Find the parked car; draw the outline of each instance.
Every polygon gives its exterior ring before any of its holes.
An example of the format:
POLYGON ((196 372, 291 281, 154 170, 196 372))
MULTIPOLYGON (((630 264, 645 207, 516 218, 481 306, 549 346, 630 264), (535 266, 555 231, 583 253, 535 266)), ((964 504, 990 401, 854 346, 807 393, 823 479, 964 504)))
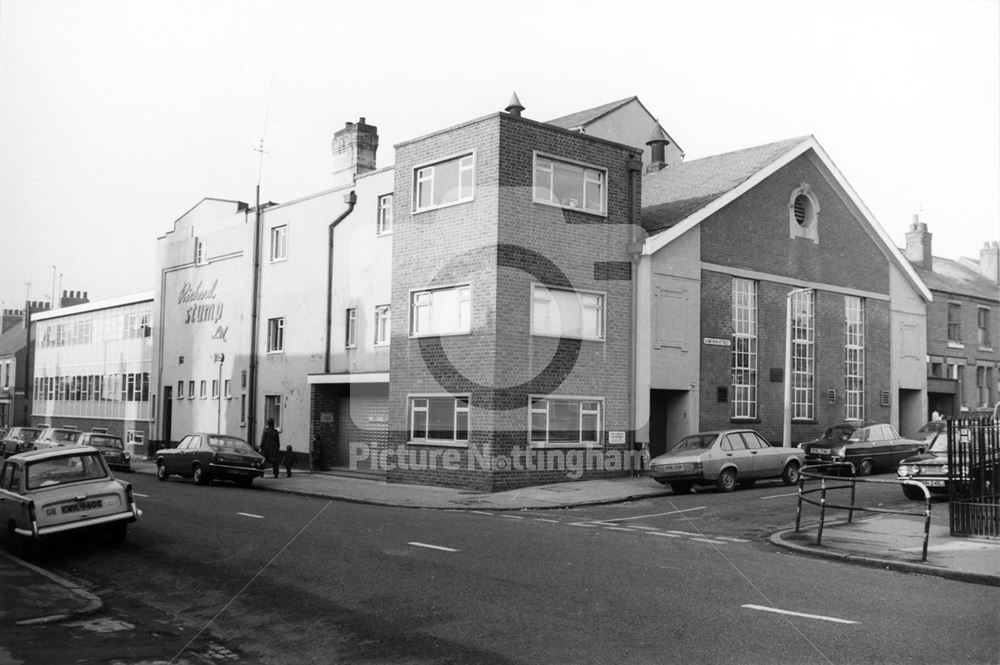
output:
POLYGON ((120 437, 102 433, 89 432, 80 434, 79 445, 86 445, 96 448, 101 452, 109 466, 113 469, 119 469, 127 472, 131 472, 131 456, 125 449, 124 443, 120 437))
POLYGON ((887 471, 895 469, 900 461, 913 455, 923 453, 929 446, 921 441, 901 437, 891 425, 885 424, 852 425, 851 423, 842 423, 827 429, 822 438, 814 441, 800 443, 798 447, 805 452, 806 462, 814 464, 824 464, 836 462, 849 462, 853 464, 856 476, 866 476, 877 471, 887 471))
POLYGON ((173 474, 193 479, 197 484, 208 484, 215 480, 231 480, 249 488, 254 479, 263 475, 264 457, 257 452, 242 439, 234 436, 204 433, 186 435, 175 448, 159 449, 154 455, 157 467, 157 477, 163 482, 173 474))
MULTIPOLYGON (((926 452, 902 460, 897 470, 898 480, 916 480, 922 482, 932 494, 947 493, 949 472, 948 465, 948 440, 947 421, 937 419, 926 424, 918 430, 917 436, 922 437, 927 446, 926 452)), ((918 487, 911 485, 902 485, 904 495, 910 500, 925 500, 924 494, 918 487)))
POLYGON ((142 515, 135 502, 131 484, 114 478, 101 453, 92 447, 70 446, 25 452, 7 458, 0 472, 0 522, 14 541, 22 556, 32 551, 42 538, 55 534, 86 529, 105 529, 114 541, 125 539, 128 524, 136 521, 142 515))
POLYGON ((77 429, 53 427, 48 427, 43 429, 34 442, 35 449, 50 448, 60 446, 69 446, 76 445, 83 433, 77 429))
POLYGON ((34 449, 34 442, 42 430, 41 428, 27 427, 12 427, 3 438, 0 442, 0 446, 4 457, 34 449))
POLYGON ((805 454, 797 448, 771 446, 765 438, 756 431, 740 429, 706 432, 686 436, 668 452, 650 460, 650 476, 662 484, 669 484, 675 493, 688 493, 694 485, 715 485, 720 491, 729 492, 738 486, 751 487, 758 479, 779 478, 787 485, 798 483, 800 467, 804 464, 805 454))

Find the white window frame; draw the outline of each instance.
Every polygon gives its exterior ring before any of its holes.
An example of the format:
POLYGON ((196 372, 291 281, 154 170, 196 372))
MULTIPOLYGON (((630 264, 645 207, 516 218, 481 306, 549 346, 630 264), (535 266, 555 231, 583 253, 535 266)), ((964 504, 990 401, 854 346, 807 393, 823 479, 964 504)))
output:
POLYGON ((357 344, 357 308, 354 307, 345 309, 345 348, 350 349, 356 348, 357 344))
POLYGON ((475 194, 475 152, 471 151, 453 155, 437 161, 414 167, 412 179, 412 211, 417 213, 464 203, 474 200, 475 194), (441 203, 435 203, 440 194, 436 191, 437 170, 445 164, 457 163, 458 173, 458 185, 459 195, 457 199, 441 203), (468 173, 468 194, 463 197, 463 179, 468 173), (429 203, 425 205, 419 204, 425 191, 429 192, 429 203))
POLYGON ((380 305, 375 307, 374 324, 374 346, 386 346, 390 344, 391 322, 391 310, 390 305, 380 305))
POLYGON ((427 289, 411 290, 409 296, 409 334, 411 338, 418 337, 460 335, 471 333, 472 292, 469 283, 427 289), (439 311, 446 304, 445 297, 450 297, 453 292, 456 308, 454 312, 439 312, 435 317, 435 303, 439 311), (449 321, 453 314, 457 316, 457 321, 449 321))
POLYGON ((199 399, 207 399, 208 395, 207 384, 207 380, 202 379, 199 383, 199 399))
POLYGON ((575 290, 556 288, 533 282, 531 286, 530 333, 536 336, 561 337, 602 342, 606 339, 606 309, 607 293, 598 291, 575 290), (564 314, 569 314, 568 325, 573 325, 575 321, 579 321, 579 329, 567 330, 563 324, 564 314), (588 328, 587 321, 592 321, 593 325, 588 328))
POLYGON ((580 447, 594 448, 603 447, 604 398, 592 396, 530 395, 528 402, 528 436, 531 447, 541 448, 580 447), (558 405, 578 407, 576 432, 578 438, 568 441, 552 441, 552 434, 552 407, 558 405), (584 439, 584 430, 594 430, 594 439, 584 439), (590 421, 591 425, 585 425, 585 419, 590 421), (542 437, 537 434, 543 432, 542 437))
POLYGON ((205 241, 197 236, 195 239, 194 258, 195 265, 203 265, 208 262, 207 257, 205 241))
POLYGON ((457 447, 465 447, 469 444, 470 428, 470 395, 434 394, 415 394, 407 396, 408 438, 408 444, 415 445, 427 445, 457 447), (430 404, 432 400, 442 403, 452 399, 452 438, 433 438, 429 436, 431 432, 430 411, 430 404), (465 438, 460 438, 463 422, 465 438), (422 421, 422 425, 418 425, 418 421, 422 421))
POLYGON ((758 404, 757 396, 759 376, 758 369, 758 297, 759 283, 753 280, 732 278, 732 344, 731 367, 733 393, 731 418, 735 420, 756 420, 758 404))
POLYGON ((231 379, 224 379, 224 395, 225 399, 232 399, 231 386, 231 379))
POLYGON ((815 295, 812 290, 793 293, 791 298, 792 316, 792 364, 791 369, 792 391, 792 420, 814 420, 815 413, 815 295))
POLYGON ((378 196, 377 207, 377 212, 376 235, 379 236, 391 235, 393 230, 393 193, 378 196))
POLYGON ((195 380, 188 380, 188 399, 195 399, 196 395, 195 394, 195 380))
POLYGON ((532 186, 533 202, 602 216, 607 216, 607 193, 608 173, 606 169, 589 164, 557 157, 535 151, 533 156, 532 186), (556 165, 580 171, 582 200, 577 205, 560 201, 556 198, 555 187, 556 165), (598 200, 596 208, 590 206, 589 186, 596 186, 598 190, 597 196, 598 200))
POLYGON ((865 371, 865 302, 863 298, 855 296, 845 296, 845 364, 844 368, 845 386, 845 420, 862 422, 865 417, 865 387, 864 383, 865 371))
POLYGON ((991 312, 990 308, 981 306, 977 308, 977 340, 979 348, 985 350, 992 349, 992 341, 990 325, 990 316, 991 312))
POLYGON ((282 431, 282 412, 283 408, 282 397, 280 394, 264 394, 264 423, 269 418, 273 418, 275 422, 275 430, 282 431))
POLYGON ((216 400, 220 398, 220 387, 218 379, 212 379, 211 394, 212 399, 216 399, 216 400))
POLYGON ((268 319, 267 338, 267 353, 282 353, 284 350, 284 335, 285 321, 284 317, 274 317, 268 319))
POLYGON ((288 257, 288 224, 271 227, 270 233, 270 262, 286 261, 288 257))

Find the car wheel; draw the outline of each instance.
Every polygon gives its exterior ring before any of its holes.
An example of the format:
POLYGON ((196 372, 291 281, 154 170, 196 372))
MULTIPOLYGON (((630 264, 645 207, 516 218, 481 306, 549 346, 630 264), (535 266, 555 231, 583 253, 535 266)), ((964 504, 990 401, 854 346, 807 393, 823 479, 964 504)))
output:
POLYGON ((156 473, 157 477, 160 481, 166 481, 170 475, 168 471, 166 470, 164 462, 161 461, 157 463, 157 469, 156 473))
POLYGON ((856 467, 856 476, 867 476, 872 474, 873 468, 873 462, 869 459, 863 459, 856 467))
POLYGON ((210 483, 210 478, 208 474, 204 471, 201 465, 195 465, 193 469, 192 477, 195 483, 201 485, 206 485, 210 483))
POLYGON ((685 481, 677 481, 669 483, 669 484, 674 494, 690 494, 692 487, 692 483, 685 481))
POLYGON ((786 485, 793 485, 798 483, 800 474, 799 473, 799 466, 797 462, 789 462, 785 467, 781 476, 782 482, 786 485))
POLYGON ((729 492, 734 490, 737 485, 737 478, 735 470, 730 468, 722 471, 718 477, 716 483, 718 490, 722 492, 729 492))
POLYGON ((112 543, 121 543, 126 539, 127 533, 127 525, 123 522, 119 522, 112 525, 109 529, 109 537, 112 543))
POLYGON ((925 498, 923 491, 918 487, 911 485, 903 485, 902 488, 904 495, 907 499, 914 500, 924 500, 925 498))

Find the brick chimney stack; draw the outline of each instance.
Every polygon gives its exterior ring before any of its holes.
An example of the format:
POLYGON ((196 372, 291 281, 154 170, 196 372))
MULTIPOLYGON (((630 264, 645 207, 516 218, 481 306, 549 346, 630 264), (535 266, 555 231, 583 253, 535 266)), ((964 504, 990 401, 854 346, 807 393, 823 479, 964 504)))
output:
POLYGON ((0 326, 0 332, 5 332, 10 329, 19 326, 23 326, 25 313, 24 310, 16 309, 8 309, 4 308, 2 314, 2 326, 0 326))
POLYGON ((979 272, 994 283, 1000 285, 1000 244, 996 241, 986 241, 980 251, 979 272))
POLYGON ((69 307, 89 302, 87 295, 87 292, 75 291, 69 291, 63 290, 59 303, 59 307, 69 307))
POLYGON ((334 166, 333 172, 334 188, 353 184, 357 175, 376 169, 376 154, 378 146, 378 138, 377 127, 366 124, 365 118, 361 117, 358 123, 346 122, 344 128, 335 133, 331 144, 334 166))
POLYGON ((919 214, 915 214, 906 236, 906 242, 905 255, 908 261, 917 266, 928 270, 932 270, 932 234, 928 232, 926 223, 919 222, 919 214))

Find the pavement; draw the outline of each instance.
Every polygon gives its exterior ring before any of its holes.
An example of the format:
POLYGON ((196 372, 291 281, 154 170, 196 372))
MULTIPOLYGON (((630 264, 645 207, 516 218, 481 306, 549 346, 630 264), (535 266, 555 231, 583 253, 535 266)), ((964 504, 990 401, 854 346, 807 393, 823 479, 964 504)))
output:
MULTIPOLYGON (((818 520, 804 519, 800 530, 790 529, 770 535, 771 544, 805 555, 831 559, 845 563, 940 577, 972 583, 1000 586, 1000 539, 980 537, 951 537, 947 502, 933 503, 926 561, 922 561, 923 517, 857 513, 851 522, 841 519, 842 511, 824 525, 821 542, 817 543, 818 520)), ((379 478, 326 472, 293 471, 293 476, 273 478, 268 475, 253 484, 261 489, 351 502, 420 509, 503 511, 550 509, 617 503, 672 494, 646 476, 561 483, 490 493, 430 486, 390 484, 379 478)), ((0 630, 5 626, 47 623, 98 612, 102 606, 100 599, 81 586, 0 550, 0 630)), ((133 460, 133 473, 155 474, 155 467, 150 460, 133 460)), ((803 516, 814 515, 809 506, 803 506, 803 516)))

